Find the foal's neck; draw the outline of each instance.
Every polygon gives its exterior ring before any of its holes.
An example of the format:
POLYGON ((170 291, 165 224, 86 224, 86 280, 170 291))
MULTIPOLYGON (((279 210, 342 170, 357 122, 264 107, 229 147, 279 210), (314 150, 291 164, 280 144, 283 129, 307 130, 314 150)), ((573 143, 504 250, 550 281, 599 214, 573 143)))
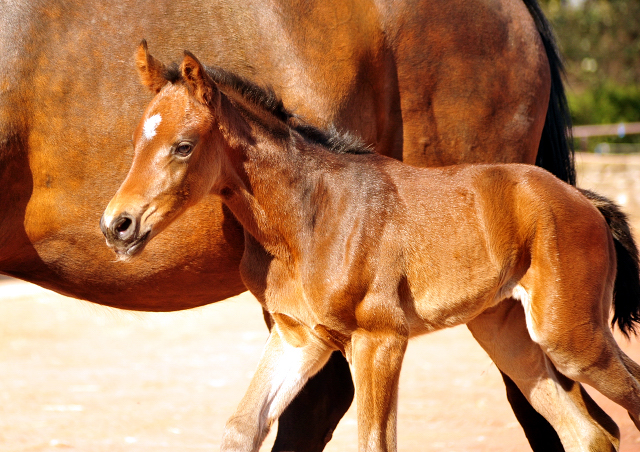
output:
POLYGON ((306 221, 305 194, 313 187, 315 180, 309 169, 309 159, 304 158, 300 150, 295 144, 297 138, 287 139, 267 137, 260 136, 250 145, 245 144, 238 152, 242 153, 241 163, 236 166, 236 170, 239 174, 236 180, 244 182, 235 184, 223 199, 227 205, 246 230, 272 254, 295 253, 300 247, 306 221))

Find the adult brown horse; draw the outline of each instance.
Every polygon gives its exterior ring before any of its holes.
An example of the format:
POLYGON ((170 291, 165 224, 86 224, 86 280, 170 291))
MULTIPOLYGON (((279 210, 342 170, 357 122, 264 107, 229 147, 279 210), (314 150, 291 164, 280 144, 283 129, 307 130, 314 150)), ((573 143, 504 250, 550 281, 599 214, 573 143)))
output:
MULTIPOLYGON (((503 0, 494 2, 458 0, 375 2, 369 0, 301 2, 148 0, 95 2, 86 0, 35 0, 27 2, 3 2, 0 14, 0 230, 0 272, 25 279, 61 293, 107 305, 138 310, 178 310, 213 302, 246 290, 237 271, 243 247, 243 231, 214 198, 205 199, 180 218, 170 229, 183 233, 157 237, 134 264, 115 263, 105 246, 96 221, 126 173, 131 159, 130 130, 149 98, 131 77, 130 55, 142 36, 151 39, 160 56, 167 59, 177 49, 190 48, 206 59, 272 86, 295 111, 320 127, 332 124, 358 134, 378 151, 417 165, 435 165, 468 161, 535 161, 565 179, 572 180, 572 167, 565 138, 566 121, 558 61, 549 30, 534 1, 503 0)), ((348 384, 343 392, 318 390, 320 394, 335 394, 335 398, 316 401, 312 386, 308 391, 316 422, 306 422, 304 413, 282 417, 276 449, 322 450, 325 439, 352 399, 348 384)), ((521 403, 517 411, 531 441, 543 441, 536 449, 552 450, 558 439, 512 384, 509 397, 521 403)), ((345 361, 334 360, 324 370, 336 379, 350 379, 345 361)), ((330 376, 318 375, 315 385, 330 384, 330 376)), ((312 410, 302 402, 298 414, 312 410)))
POLYGON ((640 366, 622 352, 607 325, 611 308, 622 331, 629 335, 640 323, 640 275, 637 249, 623 215, 611 201, 568 185, 542 169, 529 165, 466 165, 419 169, 377 154, 349 136, 319 130, 289 113, 274 94, 217 67, 207 69, 188 51, 181 65, 167 68, 148 54, 145 42, 139 49, 138 62, 143 82, 157 94, 147 108, 134 134, 134 159, 128 175, 106 209, 101 224, 108 243, 124 261, 141 252, 148 243, 192 205, 211 193, 219 196, 245 229, 245 248, 240 268, 242 279, 273 319, 271 333, 248 391, 225 429, 221 451, 258 451, 270 427, 309 379, 325 365, 333 351, 340 350, 352 366, 358 405, 359 451, 396 451, 397 392, 400 369, 409 338, 465 322, 497 365, 511 377, 539 412, 555 427, 566 450, 590 452, 617 449, 616 428, 603 429, 592 417, 610 421, 595 405, 590 413, 581 412, 564 398, 563 388, 576 380, 590 385, 626 409, 640 430, 640 366), (525 316, 496 316, 505 300, 522 302, 525 316))

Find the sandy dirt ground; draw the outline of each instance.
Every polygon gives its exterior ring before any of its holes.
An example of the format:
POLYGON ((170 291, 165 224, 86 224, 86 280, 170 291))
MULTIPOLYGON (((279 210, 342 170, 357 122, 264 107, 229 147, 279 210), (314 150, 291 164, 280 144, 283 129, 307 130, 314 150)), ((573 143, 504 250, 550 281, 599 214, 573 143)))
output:
MULTIPOLYGON (((133 452, 218 450, 224 422, 235 408, 247 386, 267 335, 257 302, 246 294, 215 305, 186 312, 155 314, 122 312, 63 297, 27 283, 0 279, 0 452, 34 451, 133 452)), ((499 373, 486 354, 476 344, 465 327, 458 327, 411 341, 400 382, 399 425, 399 451, 525 451, 530 449, 507 403, 499 373)), ((622 410, 596 395, 598 401, 615 419, 623 431, 622 451, 640 451, 640 436, 622 410)), ((355 406, 351 407, 326 451, 356 451, 355 406)), ((640 362, 640 341, 623 344, 626 351, 640 362)), ((274 438, 271 434, 262 450, 269 451, 274 438)))

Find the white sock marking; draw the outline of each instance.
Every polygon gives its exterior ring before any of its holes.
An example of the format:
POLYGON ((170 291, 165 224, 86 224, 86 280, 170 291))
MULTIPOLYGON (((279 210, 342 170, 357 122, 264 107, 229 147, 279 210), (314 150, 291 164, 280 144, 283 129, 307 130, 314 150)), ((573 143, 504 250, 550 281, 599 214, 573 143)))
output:
POLYGON ((145 120, 143 128, 144 135, 146 139, 150 140, 152 138, 156 135, 156 130, 162 119, 159 114, 155 114, 145 120))
MULTIPOLYGON (((271 377, 271 390, 269 396, 269 408, 266 422, 270 423, 281 414, 286 405, 282 406, 284 401, 288 402, 290 392, 295 392, 306 381, 304 373, 305 361, 305 350, 301 347, 294 347, 285 341, 282 334, 280 334, 283 352, 271 377)), ((279 324, 274 326, 279 331, 279 324)))
POLYGON ((267 402, 268 409, 262 412, 265 417, 262 421, 264 425, 269 425, 279 417, 288 404, 304 385, 308 379, 323 367, 327 361, 332 350, 325 345, 312 340, 302 347, 295 347, 286 341, 277 322, 274 327, 280 336, 282 347, 282 353, 271 375, 271 385, 267 402))

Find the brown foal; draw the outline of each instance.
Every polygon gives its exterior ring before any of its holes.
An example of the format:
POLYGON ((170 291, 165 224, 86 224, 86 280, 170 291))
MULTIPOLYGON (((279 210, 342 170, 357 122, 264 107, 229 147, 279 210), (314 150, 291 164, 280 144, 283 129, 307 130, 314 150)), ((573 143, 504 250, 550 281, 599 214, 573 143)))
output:
POLYGON ((127 177, 107 208, 101 221, 108 243, 123 260, 132 256, 192 204, 210 192, 218 195, 245 229, 245 249, 240 268, 244 282, 273 318, 271 333, 251 385, 225 430, 222 451, 257 451, 269 428, 311 376, 324 366, 333 350, 340 350, 351 363, 356 389, 360 451, 393 451, 396 447, 396 411, 398 378, 409 337, 465 323, 494 361, 517 385, 535 409, 556 429, 566 451, 614 450, 618 445, 617 426, 588 396, 571 397, 585 382, 625 408, 640 427, 640 367, 618 348, 607 322, 613 305, 615 321, 625 333, 632 332, 640 317, 640 287, 637 252, 624 217, 609 200, 573 188, 538 167, 523 165, 473 165, 421 170, 373 153, 348 136, 312 128, 286 110, 272 93, 219 68, 206 68, 187 51, 180 66, 166 67, 148 54, 145 43, 138 50, 137 65, 144 84, 156 93, 134 134, 135 158, 127 177), (514 310, 505 299, 517 299, 525 310, 514 310))

